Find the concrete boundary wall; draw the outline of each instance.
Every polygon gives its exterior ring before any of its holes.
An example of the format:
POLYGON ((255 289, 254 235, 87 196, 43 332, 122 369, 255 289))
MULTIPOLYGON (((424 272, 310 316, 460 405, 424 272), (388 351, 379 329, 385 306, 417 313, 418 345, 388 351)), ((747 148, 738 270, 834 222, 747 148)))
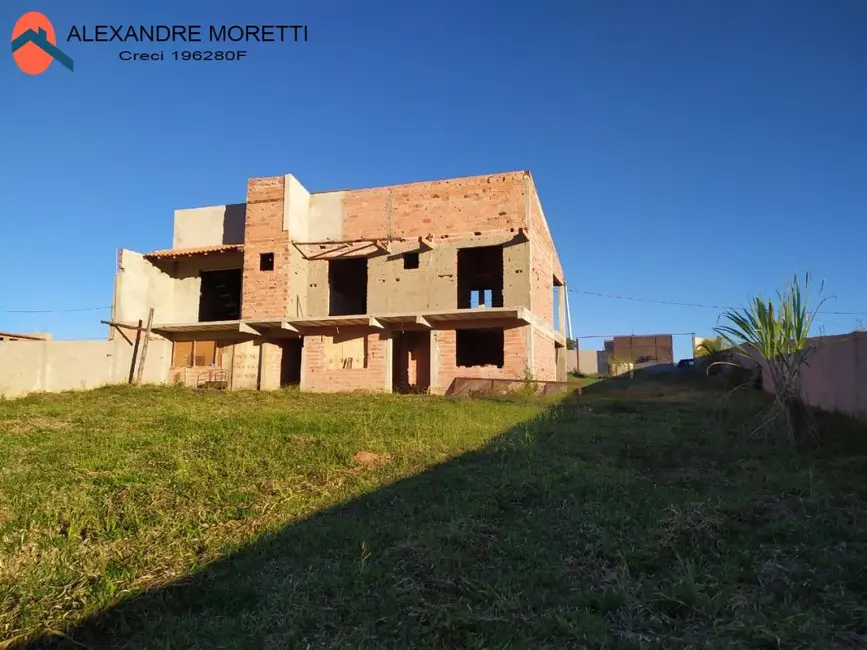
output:
MULTIPOLYGON (((838 412, 862 419, 867 419, 867 332, 853 332, 849 334, 814 338, 808 341, 814 348, 801 372, 802 395, 805 404, 830 412, 838 412)), ((735 358, 745 367, 754 367, 757 361, 766 369, 766 362, 757 354, 749 359, 738 353, 735 358)), ((774 384, 769 372, 763 371, 762 376, 763 389, 769 393, 774 393, 774 384)))
MULTIPOLYGON (((87 390, 110 384, 128 383, 133 350, 133 346, 120 336, 112 340, 59 340, 0 342, 0 397, 19 397, 34 392, 58 392, 68 390, 87 390)), ((149 342, 143 383, 163 383, 167 381, 171 350, 171 342, 163 340, 153 339, 149 342)))

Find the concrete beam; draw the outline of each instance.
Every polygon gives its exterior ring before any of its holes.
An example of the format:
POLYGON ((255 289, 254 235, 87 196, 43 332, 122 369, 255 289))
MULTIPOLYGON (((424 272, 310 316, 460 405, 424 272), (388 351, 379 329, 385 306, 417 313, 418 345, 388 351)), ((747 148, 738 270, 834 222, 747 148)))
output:
POLYGON ((241 333, 255 335, 259 335, 262 333, 245 323, 239 323, 239 332, 241 333))
POLYGON ((423 316, 415 316, 415 324, 425 327, 427 329, 432 329, 431 323, 423 316))
POLYGON ((374 317, 370 317, 369 320, 369 326, 373 328, 380 329, 385 329, 385 325, 380 321, 374 317))
POLYGON ((283 330, 295 333, 300 333, 298 328, 294 326, 290 323, 285 321, 280 323, 280 329, 283 330))

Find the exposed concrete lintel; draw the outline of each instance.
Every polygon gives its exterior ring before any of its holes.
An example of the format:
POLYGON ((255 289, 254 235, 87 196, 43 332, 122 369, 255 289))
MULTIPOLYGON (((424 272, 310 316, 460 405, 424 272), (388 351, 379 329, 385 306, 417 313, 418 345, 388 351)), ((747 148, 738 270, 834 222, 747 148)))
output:
POLYGON ((423 316, 420 315, 415 317, 415 324, 419 325, 427 329, 432 329, 431 323, 423 316))
POLYGON ((240 333, 255 335, 261 335, 261 332, 247 324, 243 322, 239 324, 238 329, 240 333))
POLYGON ((531 325, 537 330, 553 340, 558 347, 566 347, 566 338, 564 334, 553 329, 531 312, 525 308, 521 308, 519 315, 526 323, 531 325))
POLYGON ((375 317, 371 317, 370 319, 369 317, 369 323, 370 327, 378 329, 385 329, 385 325, 375 317))
POLYGON ((361 257, 370 257, 390 250, 390 244, 384 240, 354 241, 319 243, 314 244, 293 242, 293 245, 305 260, 324 260, 338 258, 361 257), (315 253, 303 250, 302 246, 317 246, 321 249, 315 253))
POLYGON ((496 229, 480 231, 472 231, 457 233, 449 233, 436 237, 432 234, 419 238, 421 244, 431 249, 444 245, 459 245, 466 247, 506 244, 512 242, 529 240, 527 230, 522 227, 515 229, 496 229))

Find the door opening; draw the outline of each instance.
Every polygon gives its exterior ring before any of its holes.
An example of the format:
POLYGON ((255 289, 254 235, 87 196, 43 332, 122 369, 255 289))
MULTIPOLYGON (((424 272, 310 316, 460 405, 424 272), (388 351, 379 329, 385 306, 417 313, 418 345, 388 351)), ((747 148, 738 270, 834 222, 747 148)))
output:
POLYGON ((426 331, 409 331, 396 334, 393 340, 393 357, 392 390, 398 393, 427 393, 430 386, 430 333, 426 331))
POLYGON ((288 339, 282 345, 281 376, 280 383, 281 387, 296 385, 300 384, 301 376, 301 367, 303 340, 301 337, 296 339, 288 339))

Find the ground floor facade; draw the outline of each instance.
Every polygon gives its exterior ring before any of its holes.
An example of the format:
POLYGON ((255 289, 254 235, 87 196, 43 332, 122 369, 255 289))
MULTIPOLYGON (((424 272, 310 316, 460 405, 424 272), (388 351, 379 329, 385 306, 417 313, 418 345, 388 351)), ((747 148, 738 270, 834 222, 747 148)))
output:
POLYGON ((513 319, 431 324, 420 317, 413 323, 356 322, 344 319, 341 323, 312 323, 301 332, 297 328, 248 326, 240 331, 191 331, 171 333, 172 352, 168 370, 168 381, 194 387, 217 385, 223 388, 271 390, 294 385, 304 391, 321 392, 357 391, 447 394, 454 392, 456 381, 463 379, 499 380, 505 385, 524 381, 545 382, 566 382, 565 340, 533 323, 513 319))

